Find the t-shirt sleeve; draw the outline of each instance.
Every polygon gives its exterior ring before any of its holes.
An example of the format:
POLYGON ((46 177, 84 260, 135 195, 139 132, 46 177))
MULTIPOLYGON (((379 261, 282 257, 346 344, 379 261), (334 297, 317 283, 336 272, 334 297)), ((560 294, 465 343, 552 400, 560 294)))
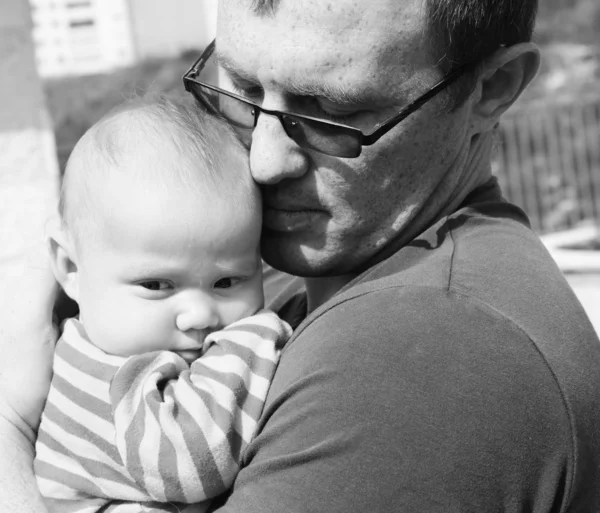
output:
POLYGON ((439 290, 410 291, 391 289, 371 293, 346 301, 325 312, 297 333, 283 354, 270 391, 258 434, 250 445, 234 487, 218 511, 222 513, 339 512, 410 512, 565 511, 572 474, 573 443, 568 416, 555 377, 529 338, 510 322, 477 302, 439 290))

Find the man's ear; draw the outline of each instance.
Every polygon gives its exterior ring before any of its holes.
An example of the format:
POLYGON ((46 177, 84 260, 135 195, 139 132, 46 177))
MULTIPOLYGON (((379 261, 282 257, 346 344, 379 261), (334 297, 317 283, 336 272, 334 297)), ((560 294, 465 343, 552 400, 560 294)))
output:
POLYGON ((540 53, 538 47, 532 43, 521 43, 508 47, 503 47, 499 49, 483 63, 479 78, 475 90, 473 111, 478 121, 478 131, 482 132, 490 130, 497 124, 500 117, 517 99, 536 75, 540 65, 540 53))
POLYGON ((69 297, 77 302, 79 295, 79 278, 77 258, 72 238, 59 221, 58 221, 47 226, 46 231, 47 242, 50 255, 51 265, 52 270, 56 279, 69 297))

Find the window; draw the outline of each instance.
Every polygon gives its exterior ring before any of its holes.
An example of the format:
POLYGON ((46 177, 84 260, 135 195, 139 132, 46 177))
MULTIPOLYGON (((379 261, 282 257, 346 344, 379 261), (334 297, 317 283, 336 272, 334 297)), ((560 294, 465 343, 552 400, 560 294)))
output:
POLYGON ((76 28, 89 27, 94 25, 95 23, 93 19, 83 19, 79 20, 73 20, 69 22, 70 27, 72 28, 76 28))

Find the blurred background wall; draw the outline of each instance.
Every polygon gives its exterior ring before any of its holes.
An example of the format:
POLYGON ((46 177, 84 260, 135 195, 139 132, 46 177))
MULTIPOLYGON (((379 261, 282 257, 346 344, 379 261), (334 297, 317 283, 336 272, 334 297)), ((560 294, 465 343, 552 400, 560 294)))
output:
POLYGON ((33 23, 31 30, 35 48, 37 71, 44 81, 45 92, 55 131, 59 164, 62 169, 74 144, 88 127, 127 96, 152 90, 182 95, 181 77, 189 65, 215 35, 217 7, 217 0, 29 0, 33 23))
POLYGON ((217 0, 130 0, 130 7, 132 22, 133 41, 140 59, 156 57, 176 57, 186 50, 202 48, 208 44, 214 35, 217 10, 217 0))
POLYGON ((45 221, 55 207, 58 188, 58 172, 53 129, 45 104, 42 84, 36 71, 32 38, 32 25, 28 0, 2 0, 0 11, 0 273, 4 290, 10 291, 10 281, 22 275, 25 266, 35 264, 30 260, 44 253, 42 235, 45 221))

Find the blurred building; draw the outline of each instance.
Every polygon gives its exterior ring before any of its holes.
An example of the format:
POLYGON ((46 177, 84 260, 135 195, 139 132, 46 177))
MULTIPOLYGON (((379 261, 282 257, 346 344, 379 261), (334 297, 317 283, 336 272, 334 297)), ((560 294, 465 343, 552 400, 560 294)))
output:
POLYGON ((115 68, 132 64, 136 59, 132 35, 128 0, 30 0, 33 28, 33 38, 35 46, 38 71, 42 77, 52 77, 76 74, 91 74, 109 71, 115 68))
POLYGON ((132 20, 132 30, 136 48, 140 58, 165 57, 176 57, 184 51, 202 49, 211 41, 215 34, 217 9, 217 0, 129 0, 132 20))
POLYGON ((43 78, 109 72, 117 68, 132 65, 140 59, 156 57, 174 57, 184 51, 204 47, 214 35, 216 19, 217 0, 29 0, 33 24, 33 34, 38 72, 43 78))

